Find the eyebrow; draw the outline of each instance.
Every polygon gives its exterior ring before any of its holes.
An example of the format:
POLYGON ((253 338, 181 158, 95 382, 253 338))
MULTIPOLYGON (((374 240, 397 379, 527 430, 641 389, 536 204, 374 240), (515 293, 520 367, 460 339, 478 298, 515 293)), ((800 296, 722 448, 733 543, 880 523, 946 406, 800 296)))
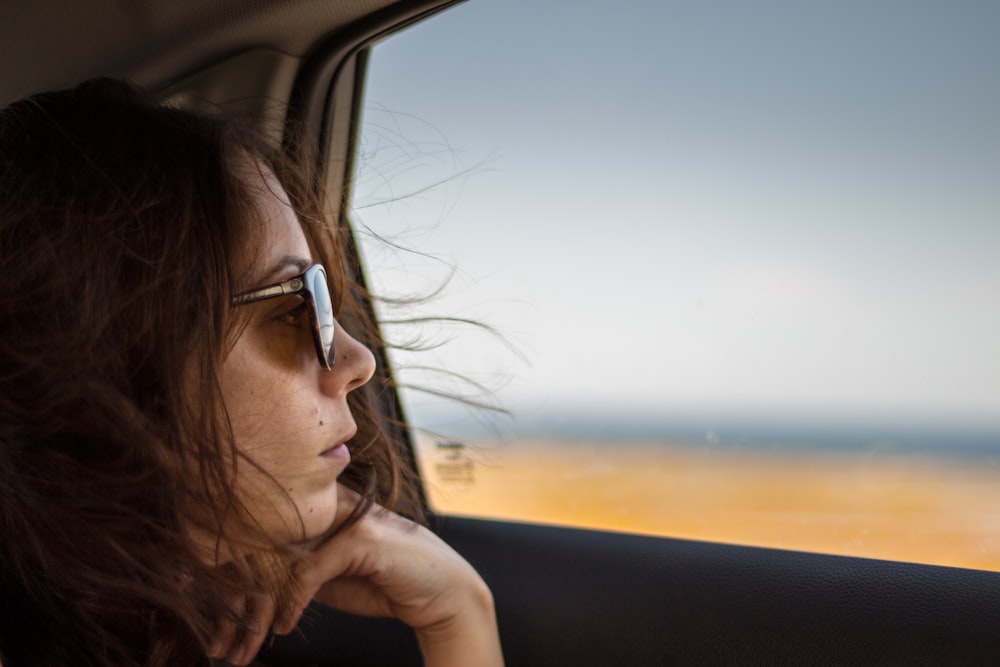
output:
POLYGON ((298 256, 289 255, 279 259, 272 268, 266 275, 264 282, 266 284, 279 281, 279 276, 286 272, 290 268, 294 269, 296 274, 304 272, 313 262, 311 260, 298 256))

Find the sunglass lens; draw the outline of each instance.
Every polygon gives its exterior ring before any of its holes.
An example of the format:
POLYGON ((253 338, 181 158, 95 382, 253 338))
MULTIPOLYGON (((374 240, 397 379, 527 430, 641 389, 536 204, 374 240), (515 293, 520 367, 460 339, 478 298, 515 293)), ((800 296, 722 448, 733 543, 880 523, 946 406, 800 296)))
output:
POLYGON ((321 345, 329 365, 333 366, 335 358, 334 338, 335 322, 331 297, 324 269, 313 272, 310 287, 315 304, 317 323, 321 345))

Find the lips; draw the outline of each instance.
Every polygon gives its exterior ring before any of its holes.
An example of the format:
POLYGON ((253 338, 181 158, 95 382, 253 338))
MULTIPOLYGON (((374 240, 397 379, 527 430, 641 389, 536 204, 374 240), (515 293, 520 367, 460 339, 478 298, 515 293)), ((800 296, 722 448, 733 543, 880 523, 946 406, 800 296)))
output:
POLYGON ((357 431, 357 427, 352 423, 350 429, 341 437, 336 440, 336 444, 321 452, 320 456, 326 458, 343 459, 350 460, 350 455, 346 443, 356 435, 357 431))
POLYGON ((346 445, 342 443, 323 451, 320 455, 322 458, 341 460, 348 462, 350 461, 350 453, 346 445))

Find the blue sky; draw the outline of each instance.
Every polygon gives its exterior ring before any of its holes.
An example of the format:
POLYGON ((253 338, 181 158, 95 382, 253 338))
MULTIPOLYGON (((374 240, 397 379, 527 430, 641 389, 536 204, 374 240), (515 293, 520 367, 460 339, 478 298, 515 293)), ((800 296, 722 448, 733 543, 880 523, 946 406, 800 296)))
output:
POLYGON ((699 411, 1000 421, 1000 39, 1000 5, 989 2, 579 2, 472 0, 380 44, 371 57, 355 217, 384 237, 432 257, 366 242, 372 280, 379 290, 393 295, 423 293, 451 275, 447 290, 420 311, 478 319, 496 326, 519 352, 465 327, 425 330, 433 340, 451 341, 432 353, 397 357, 404 381, 450 386, 444 376, 404 370, 408 366, 436 365, 483 382, 501 402, 525 413, 585 407, 611 411, 627 406, 661 413, 699 411))

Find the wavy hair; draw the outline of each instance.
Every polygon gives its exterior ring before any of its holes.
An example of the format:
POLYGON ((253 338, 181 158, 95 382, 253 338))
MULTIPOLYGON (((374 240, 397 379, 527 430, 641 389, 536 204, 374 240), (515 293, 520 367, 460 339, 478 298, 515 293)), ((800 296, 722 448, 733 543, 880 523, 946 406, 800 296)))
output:
MULTIPOLYGON (((246 157, 273 171, 288 193, 317 259, 326 265, 340 316, 358 339, 378 351, 383 345, 348 258, 342 230, 326 221, 317 188, 252 132, 238 125, 155 104, 127 83, 96 79, 70 90, 40 94, 0 111, 0 533, 0 647, 6 665, 157 665, 202 663, 215 618, 229 612, 227 601, 249 590, 263 590, 281 609, 291 592, 295 553, 267 538, 235 491, 237 451, 218 385, 222 359, 243 326, 229 296, 248 287, 240 267, 261 254, 262 224, 251 190, 231 166, 246 157), (216 551, 232 555, 223 567, 210 562, 191 535, 194 530, 217 536, 216 551)), ((359 428, 351 464, 340 479, 363 495, 355 519, 373 502, 420 512, 398 448, 381 432, 373 403, 377 385, 349 395, 359 428)))

